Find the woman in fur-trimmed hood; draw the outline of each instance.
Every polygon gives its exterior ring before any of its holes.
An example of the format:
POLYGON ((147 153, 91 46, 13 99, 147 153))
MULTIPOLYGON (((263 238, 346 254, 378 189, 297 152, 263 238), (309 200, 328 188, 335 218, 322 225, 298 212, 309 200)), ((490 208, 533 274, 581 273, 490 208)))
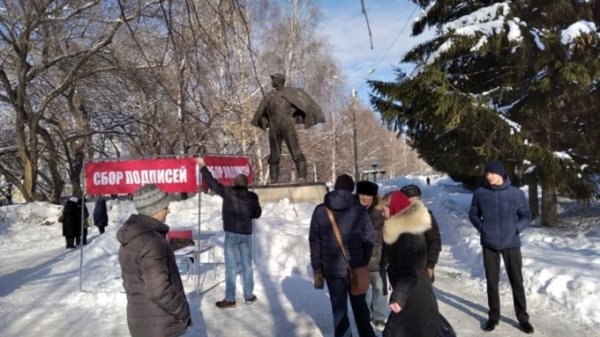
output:
POLYGON ((438 306, 431 283, 426 273, 427 259, 427 245, 424 233, 431 227, 431 218, 424 204, 419 200, 410 201, 402 191, 393 191, 389 197, 385 199, 387 219, 384 225, 383 232, 385 246, 384 250, 389 264, 387 272, 393 289, 390 296, 389 305, 391 312, 384 330, 384 337, 437 337, 440 333, 438 306))

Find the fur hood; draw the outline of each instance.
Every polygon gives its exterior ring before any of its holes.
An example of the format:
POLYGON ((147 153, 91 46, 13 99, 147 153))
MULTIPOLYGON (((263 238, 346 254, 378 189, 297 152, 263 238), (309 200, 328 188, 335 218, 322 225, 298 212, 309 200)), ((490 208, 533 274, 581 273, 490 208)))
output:
POLYGON ((384 242, 390 245, 397 241, 400 235, 407 233, 412 234, 419 234, 423 233, 432 227, 431 217, 425 205, 419 200, 413 200, 410 205, 410 206, 386 220, 383 229, 383 234, 384 242))

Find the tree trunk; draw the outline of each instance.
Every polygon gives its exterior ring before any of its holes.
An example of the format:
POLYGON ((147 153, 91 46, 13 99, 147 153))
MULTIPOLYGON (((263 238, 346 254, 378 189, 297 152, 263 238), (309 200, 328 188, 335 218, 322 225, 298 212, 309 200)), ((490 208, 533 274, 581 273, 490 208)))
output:
POLYGON ((20 185, 19 189, 23 196, 26 202, 31 202, 35 201, 34 191, 35 187, 35 180, 37 175, 30 160, 27 160, 26 157, 21 157, 23 164, 23 176, 22 181, 24 182, 20 185))
POLYGON ((549 227, 556 227, 558 223, 557 220, 557 208, 556 189, 555 185, 546 181, 542 181, 542 222, 542 226, 549 227))
POLYGON ((532 177, 528 179, 528 195, 529 207, 531 212, 532 218, 532 220, 537 218, 539 215, 539 208, 538 187, 538 183, 536 178, 532 177))

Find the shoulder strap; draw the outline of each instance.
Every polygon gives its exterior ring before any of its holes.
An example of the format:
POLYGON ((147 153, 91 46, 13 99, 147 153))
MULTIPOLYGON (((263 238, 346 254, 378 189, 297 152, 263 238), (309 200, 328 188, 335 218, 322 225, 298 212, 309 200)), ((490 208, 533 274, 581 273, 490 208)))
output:
POLYGON ((330 221, 332 225, 333 230, 339 245, 343 255, 348 265, 348 267, 350 267, 349 258, 345 247, 336 221, 333 213, 331 209, 327 208, 326 209, 327 213, 330 221))

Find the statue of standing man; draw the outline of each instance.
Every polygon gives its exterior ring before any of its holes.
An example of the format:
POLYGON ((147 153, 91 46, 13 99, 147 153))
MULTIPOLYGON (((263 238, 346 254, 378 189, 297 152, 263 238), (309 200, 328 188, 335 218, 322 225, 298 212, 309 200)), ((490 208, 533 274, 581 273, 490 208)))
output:
POLYGON ((324 115, 319 105, 301 88, 285 87, 285 76, 279 73, 271 74, 273 90, 266 94, 259 106, 252 120, 251 124, 264 130, 269 127, 269 136, 270 154, 268 159, 271 183, 279 182, 279 166, 282 148, 282 140, 285 142, 296 166, 298 181, 306 181, 307 172, 306 159, 300 148, 298 135, 295 129, 295 124, 304 124, 305 128, 309 128, 319 123, 325 122, 324 115))

